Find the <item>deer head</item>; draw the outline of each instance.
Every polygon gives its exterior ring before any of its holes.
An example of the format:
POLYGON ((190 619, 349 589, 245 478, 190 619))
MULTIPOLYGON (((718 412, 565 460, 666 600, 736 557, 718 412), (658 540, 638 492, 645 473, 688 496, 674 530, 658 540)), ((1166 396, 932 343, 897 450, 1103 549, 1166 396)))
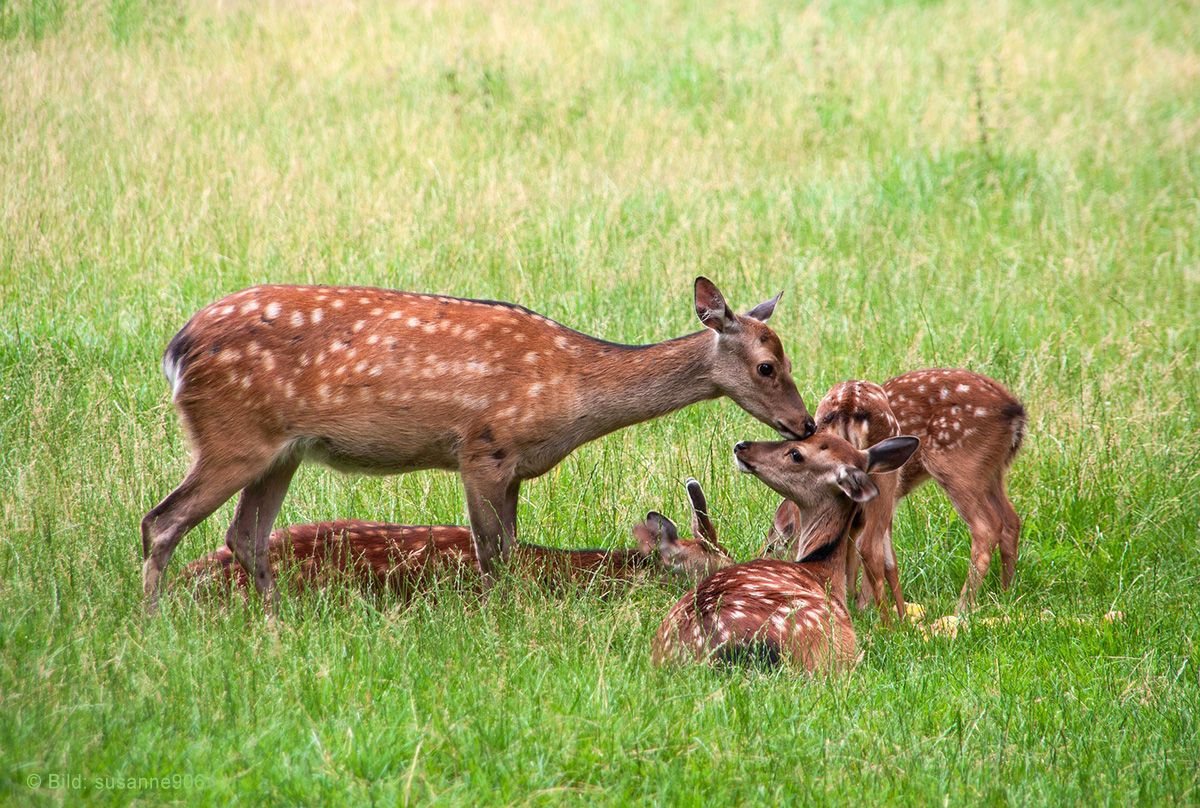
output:
POLYGON ((715 333, 715 351, 711 365, 711 380, 720 393, 728 396, 743 409, 787 438, 800 440, 815 432, 815 424, 797 390, 791 374, 791 364, 776 333, 765 324, 772 314, 781 294, 756 306, 744 315, 734 314, 714 284, 705 277, 697 277, 695 284, 695 308, 701 323, 715 333))
POLYGON ((752 474, 773 490, 797 504, 803 513, 840 500, 846 504, 866 502, 878 495, 878 489, 867 473, 894 471, 904 464, 921 443, 916 437, 906 436, 887 438, 864 451, 855 448, 845 440, 827 433, 822 433, 804 441, 758 442, 740 442, 733 449, 738 470, 752 474))
POLYGON ((652 511, 647 514, 645 521, 634 526, 633 533, 641 553, 649 557, 657 556, 666 570, 697 580, 703 579, 716 570, 734 563, 728 552, 711 538, 702 533, 696 539, 680 539, 675 523, 658 512, 652 511))

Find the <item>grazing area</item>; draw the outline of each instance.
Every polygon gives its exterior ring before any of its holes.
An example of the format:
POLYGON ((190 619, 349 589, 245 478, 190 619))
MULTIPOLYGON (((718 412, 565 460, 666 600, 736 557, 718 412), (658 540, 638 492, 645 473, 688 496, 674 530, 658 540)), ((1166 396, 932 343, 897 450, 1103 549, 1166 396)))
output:
MULTIPOLYGON (((868 804, 1196 803, 1200 798, 1200 542, 1200 49, 1200 12, 1192 3, 1074 2, 573 3, 310 3, 5 0, 0 18, 0 801, 11 804, 170 802, 453 804, 862 802, 868 804), (649 649, 659 623, 689 584, 655 579, 616 595, 501 580, 485 600, 458 586, 406 603, 346 586, 303 597, 285 591, 273 624, 255 599, 224 607, 168 592, 153 619, 143 613, 139 520, 182 479, 189 457, 160 363, 166 343, 198 308, 255 283, 357 284, 517 302, 588 335, 642 344, 699 330, 691 290, 696 275, 709 276, 741 311, 784 290, 773 318, 810 411, 836 381, 886 378, 923 367, 964 367, 997 379, 1025 404, 1029 419, 1008 489, 1023 526, 1013 587, 1003 592, 995 562, 970 617, 949 637, 851 608, 861 661, 852 671, 814 678, 770 666, 654 668, 649 649)), ((733 443, 778 437, 726 398, 702 403, 586 444, 520 492, 520 539, 553 547, 632 547, 631 527, 653 509, 687 525, 686 478, 702 482, 723 544, 741 561, 761 549, 779 496, 733 467, 733 443)), ((447 471, 365 478, 305 464, 296 475, 277 525, 338 519, 466 524, 462 484, 447 471)), ((935 618, 954 612, 969 560, 970 533, 938 486, 924 486, 898 505, 893 535, 905 597, 935 618)), ((222 544, 232 501, 182 541, 166 577, 222 544)))

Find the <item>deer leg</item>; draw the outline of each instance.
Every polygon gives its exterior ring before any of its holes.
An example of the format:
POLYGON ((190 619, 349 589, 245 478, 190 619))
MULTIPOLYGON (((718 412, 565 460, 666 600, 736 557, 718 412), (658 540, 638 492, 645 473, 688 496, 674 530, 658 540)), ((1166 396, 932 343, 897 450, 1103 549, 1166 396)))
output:
POLYGON ((520 480, 502 479, 480 475, 470 475, 464 471, 463 476, 468 512, 478 565, 485 578, 494 580, 498 563, 507 559, 509 551, 516 535, 516 519, 520 480))
POLYGON ((846 561, 846 582, 847 590, 846 599, 848 603, 854 601, 858 608, 863 608, 858 598, 862 593, 859 589, 858 584, 860 561, 859 551, 855 542, 847 542, 846 561))
POLYGON ((957 612, 964 614, 973 608, 977 590, 988 571, 993 553, 999 541, 1002 523, 988 496, 967 479, 960 483, 951 478, 945 482, 939 479, 959 515, 966 521, 972 536, 971 560, 966 581, 961 592, 957 612))
POLYGON ((993 507, 1001 519, 1002 527, 999 539, 999 547, 1002 563, 1001 575, 1003 588, 1007 589, 1013 578, 1018 557, 1018 550, 1021 521, 1005 491, 1002 479, 991 492, 991 499, 993 507))
POLYGON ((182 483, 144 517, 141 524, 143 555, 143 586, 147 612, 152 613, 156 610, 162 584, 161 578, 179 541, 194 527, 210 515, 235 493, 261 472, 262 465, 246 460, 218 465, 207 462, 203 456, 197 458, 182 483))
POLYGON ((270 610, 274 611, 278 605, 278 595, 268 553, 269 535, 293 476, 299 464, 299 459, 289 458, 274 467, 257 480, 242 490, 233 519, 226 536, 226 544, 234 553, 237 560, 270 610))
POLYGON ((891 535, 892 531, 890 527, 885 531, 884 538, 885 555, 883 559, 884 571, 897 613, 900 622, 904 622, 906 618, 906 605, 899 579, 897 562, 891 535))
POLYGON ((869 589, 874 603, 878 606, 881 618, 886 625, 890 625, 891 621, 884 594, 884 548, 880 542, 873 537, 863 535, 865 539, 869 540, 862 545, 862 550, 864 577, 864 590, 869 589))

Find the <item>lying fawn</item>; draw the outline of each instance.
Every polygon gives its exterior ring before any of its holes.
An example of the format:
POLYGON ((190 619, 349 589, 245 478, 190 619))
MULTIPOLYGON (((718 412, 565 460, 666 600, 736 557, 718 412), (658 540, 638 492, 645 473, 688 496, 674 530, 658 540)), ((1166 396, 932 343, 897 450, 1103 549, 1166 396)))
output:
POLYGON ((678 601, 661 624, 654 641, 652 659, 656 665, 669 661, 741 660, 760 659, 773 664, 785 660, 811 671, 854 665, 856 636, 845 605, 845 550, 862 504, 880 493, 868 473, 898 469, 916 450, 920 441, 910 436, 888 438, 863 452, 835 435, 820 434, 801 442, 738 443, 733 451, 739 468, 797 504, 799 552, 796 561, 761 559, 722 568, 678 601))
MULTIPOLYGON (((349 520, 291 526, 272 532, 267 549, 272 565, 294 568, 293 590, 298 592, 322 587, 336 579, 376 592, 388 591, 406 596, 427 585, 435 575, 475 577, 475 551, 469 527, 453 525, 412 526, 349 520)), ((672 572, 696 581, 733 561, 715 539, 715 533, 698 534, 698 539, 680 538, 673 521, 652 510, 632 531, 637 543, 634 548, 565 550, 517 542, 507 571, 551 587, 566 583, 586 585, 596 581, 624 581, 641 577, 655 569, 672 572)), ((249 578, 228 547, 224 547, 185 566, 174 584, 200 594, 235 588, 248 591, 249 578)), ((689 481, 689 496, 703 508, 703 495, 695 481, 689 481)))
MULTIPOLYGON (((896 503, 930 477, 940 484, 972 533, 972 560, 959 602, 960 613, 972 607, 978 586, 987 572, 997 544, 1002 558, 1002 586, 1008 588, 1016 567, 1020 521, 1005 491, 1006 474, 1022 442, 1026 419, 1023 405, 996 381, 963 369, 937 369, 906 373, 880 385, 859 381, 842 382, 831 389, 817 408, 818 429, 838 435, 861 448, 902 432, 920 437, 921 448, 898 473, 876 474, 873 478, 882 495, 864 506, 864 527, 857 541, 857 552, 847 554, 849 587, 854 591, 861 556, 865 578, 859 606, 873 599, 887 620, 882 583, 886 579, 900 620, 905 619, 905 607, 891 535, 896 503)), ((795 519, 795 507, 785 500, 776 512, 773 535, 785 541, 789 523, 795 519)))
POLYGON ((517 305, 361 287, 258 286, 230 295, 200 310, 169 343, 162 361, 180 418, 193 450, 193 463, 182 483, 142 519, 143 581, 148 607, 153 610, 164 569, 181 537, 233 495, 242 492, 225 542, 270 605, 274 600, 267 539, 294 473, 303 459, 315 460, 341 470, 386 474, 431 468, 458 470, 464 485, 477 562, 487 577, 515 537, 520 482, 542 475, 579 446, 615 430, 723 395, 788 438, 806 436, 816 429, 795 386, 781 342, 766 324, 779 296, 737 316, 711 281, 698 277, 694 291, 695 310, 705 330, 649 346, 618 345, 587 336, 517 305))

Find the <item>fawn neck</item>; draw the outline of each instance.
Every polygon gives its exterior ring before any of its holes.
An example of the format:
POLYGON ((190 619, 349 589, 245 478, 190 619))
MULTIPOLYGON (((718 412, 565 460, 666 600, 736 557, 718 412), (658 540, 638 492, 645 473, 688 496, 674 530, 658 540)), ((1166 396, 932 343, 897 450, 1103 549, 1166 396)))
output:
POLYGON ((796 544, 798 562, 828 586, 830 592, 841 602, 845 602, 846 584, 845 551, 858 509, 857 504, 839 501, 808 512, 802 512, 796 544))
POLYGON ((720 393, 711 380, 712 357, 716 347, 713 332, 705 331, 643 347, 606 345, 589 365, 580 382, 580 395, 587 409, 578 419, 586 440, 676 411, 697 402, 718 397, 720 393))

